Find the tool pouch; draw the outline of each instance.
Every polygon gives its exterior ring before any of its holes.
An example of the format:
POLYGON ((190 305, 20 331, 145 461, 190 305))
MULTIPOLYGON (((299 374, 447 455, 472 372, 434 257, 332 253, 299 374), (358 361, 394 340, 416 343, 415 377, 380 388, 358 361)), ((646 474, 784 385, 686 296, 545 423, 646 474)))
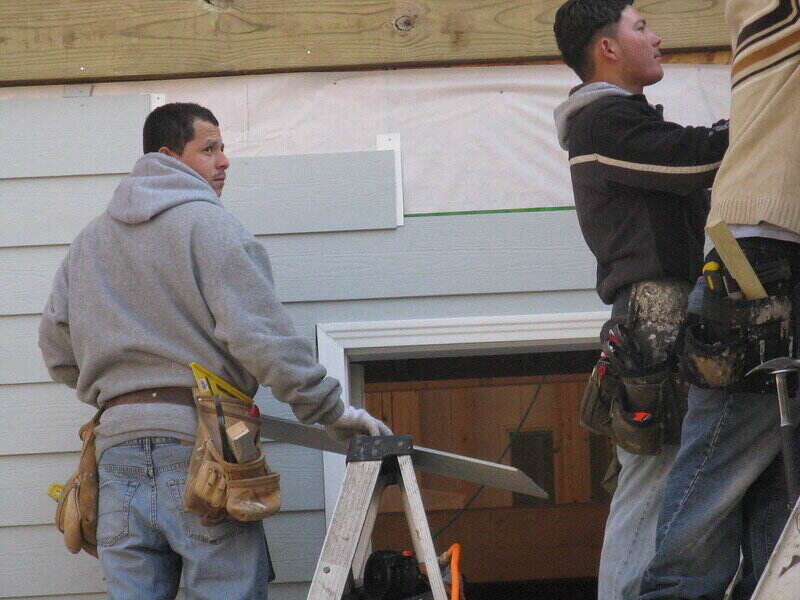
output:
POLYGON ((718 309, 714 315, 698 315, 687 330, 682 365, 683 373, 687 380, 701 388, 729 388, 735 391, 764 391, 771 384, 768 377, 760 376, 747 378, 743 377, 750 369, 770 359, 792 354, 791 316, 791 303, 788 296, 770 296, 766 298, 747 301, 717 300, 718 309))
POLYGON ((620 395, 625 395, 620 378, 614 373, 598 364, 594 368, 585 388, 579 410, 579 419, 580 425, 594 433, 605 436, 612 437, 613 433, 611 425, 611 407, 613 399, 620 395))
POLYGON ((664 431, 666 407, 671 403, 673 392, 673 376, 668 370, 652 374, 640 376, 622 376, 625 393, 616 397, 611 406, 611 424, 615 443, 628 452, 645 455, 656 455, 660 453, 664 437, 664 431))
POLYGON ((220 403, 225 424, 229 427, 239 421, 243 421, 252 426, 257 426, 259 421, 247 415, 248 404, 230 396, 204 396, 194 390, 198 421, 198 426, 184 494, 184 509, 201 515, 209 522, 218 522, 227 516, 240 521, 254 521, 263 519, 278 511, 281 503, 279 474, 271 472, 259 448, 254 458, 243 463, 226 461, 223 457, 222 441, 216 408, 216 402, 220 403))
POLYGON ((63 487, 56 507, 55 523, 59 531, 63 533, 65 544, 71 553, 78 553, 82 549, 97 559, 97 542, 96 538, 98 503, 98 477, 95 450, 95 435, 94 430, 99 421, 101 411, 98 411, 94 418, 79 428, 79 436, 82 441, 82 448, 78 468, 67 481, 63 487))
POLYGON ((741 338, 734 338, 723 341, 710 341, 708 329, 702 323, 696 323, 686 328, 684 354, 681 366, 684 378, 691 383, 702 388, 725 388, 742 379, 744 371, 744 355, 745 351, 744 342, 741 338))

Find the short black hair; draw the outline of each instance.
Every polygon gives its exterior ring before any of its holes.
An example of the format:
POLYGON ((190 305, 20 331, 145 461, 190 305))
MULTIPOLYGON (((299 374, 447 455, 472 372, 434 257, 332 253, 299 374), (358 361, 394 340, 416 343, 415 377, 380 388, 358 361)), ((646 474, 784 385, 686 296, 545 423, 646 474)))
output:
POLYGON ((556 41, 565 63, 572 68, 584 82, 593 75, 594 69, 592 54, 588 51, 598 35, 615 35, 617 25, 625 8, 633 3, 633 0, 567 0, 558 10, 555 17, 554 30, 556 41))
POLYGON ((215 126, 219 126, 218 122, 211 111, 204 107, 194 103, 169 103, 154 109, 147 117, 143 127, 143 153, 156 152, 162 147, 166 147, 179 155, 183 153, 185 144, 194 138, 194 121, 199 119, 210 123, 215 126))

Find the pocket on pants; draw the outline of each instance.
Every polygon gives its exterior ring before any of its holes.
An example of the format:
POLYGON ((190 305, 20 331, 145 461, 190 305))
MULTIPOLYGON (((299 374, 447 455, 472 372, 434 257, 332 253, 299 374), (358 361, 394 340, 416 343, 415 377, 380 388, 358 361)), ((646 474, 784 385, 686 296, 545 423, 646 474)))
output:
POLYGON ((132 500, 138 486, 135 482, 119 479, 106 475, 101 470, 99 489, 97 529, 97 546, 106 547, 113 545, 125 537, 129 535, 130 509, 132 500))
POLYGON ((180 513, 186 532, 187 537, 200 542, 214 544, 219 543, 242 533, 247 530, 247 524, 227 518, 218 523, 212 524, 204 524, 201 515, 186 511, 183 507, 183 497, 186 481, 185 477, 168 480, 167 485, 176 510, 180 513))

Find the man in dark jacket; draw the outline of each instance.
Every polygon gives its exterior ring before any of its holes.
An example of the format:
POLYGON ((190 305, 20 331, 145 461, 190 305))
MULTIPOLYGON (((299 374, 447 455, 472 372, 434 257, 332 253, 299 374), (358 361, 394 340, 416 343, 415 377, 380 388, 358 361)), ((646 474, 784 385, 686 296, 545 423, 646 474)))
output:
POLYGON ((560 144, 568 150, 576 209, 583 236, 597 260, 597 291, 603 302, 613 305, 612 318, 601 333, 613 375, 621 378, 625 392, 613 394, 608 431, 614 440, 621 469, 606 528, 599 575, 599 600, 627 600, 637 598, 642 573, 654 551, 655 528, 666 475, 674 459, 685 402, 685 388, 676 378, 676 346, 691 285, 701 272, 708 199, 707 193, 728 144, 727 122, 710 127, 684 127, 664 120, 661 107, 650 105, 642 89, 661 80, 660 37, 653 33, 629 0, 568 0, 557 12, 554 30, 564 60, 583 81, 555 111, 560 144))

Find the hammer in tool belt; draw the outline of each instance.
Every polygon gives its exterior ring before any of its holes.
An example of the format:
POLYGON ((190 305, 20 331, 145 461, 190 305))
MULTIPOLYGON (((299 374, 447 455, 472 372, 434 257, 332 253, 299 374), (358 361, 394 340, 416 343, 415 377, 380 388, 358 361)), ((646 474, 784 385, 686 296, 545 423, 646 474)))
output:
POLYGON ((756 367, 747 373, 748 376, 757 372, 768 372, 775 377, 778 399, 780 418, 780 428, 782 447, 790 506, 794 505, 800 491, 798 487, 798 475, 795 469, 795 462, 793 438, 794 426, 789 413, 788 401, 789 395, 786 377, 788 373, 800 371, 800 360, 787 357, 782 357, 769 360, 756 367))
MULTIPOLYGON (((789 395, 786 377, 788 373, 800 371, 800 361, 789 357, 782 357, 766 361, 748 372, 747 376, 759 372, 768 372, 775 377, 779 405, 781 437, 790 507, 794 505, 800 491, 798 487, 798 476, 795 470, 795 462, 793 440, 794 426, 790 417, 788 403, 789 395)), ((706 232, 715 245, 716 250, 728 271, 736 280, 745 298, 751 300, 767 297, 767 293, 738 243, 724 221, 718 221, 706 227, 706 232)))

